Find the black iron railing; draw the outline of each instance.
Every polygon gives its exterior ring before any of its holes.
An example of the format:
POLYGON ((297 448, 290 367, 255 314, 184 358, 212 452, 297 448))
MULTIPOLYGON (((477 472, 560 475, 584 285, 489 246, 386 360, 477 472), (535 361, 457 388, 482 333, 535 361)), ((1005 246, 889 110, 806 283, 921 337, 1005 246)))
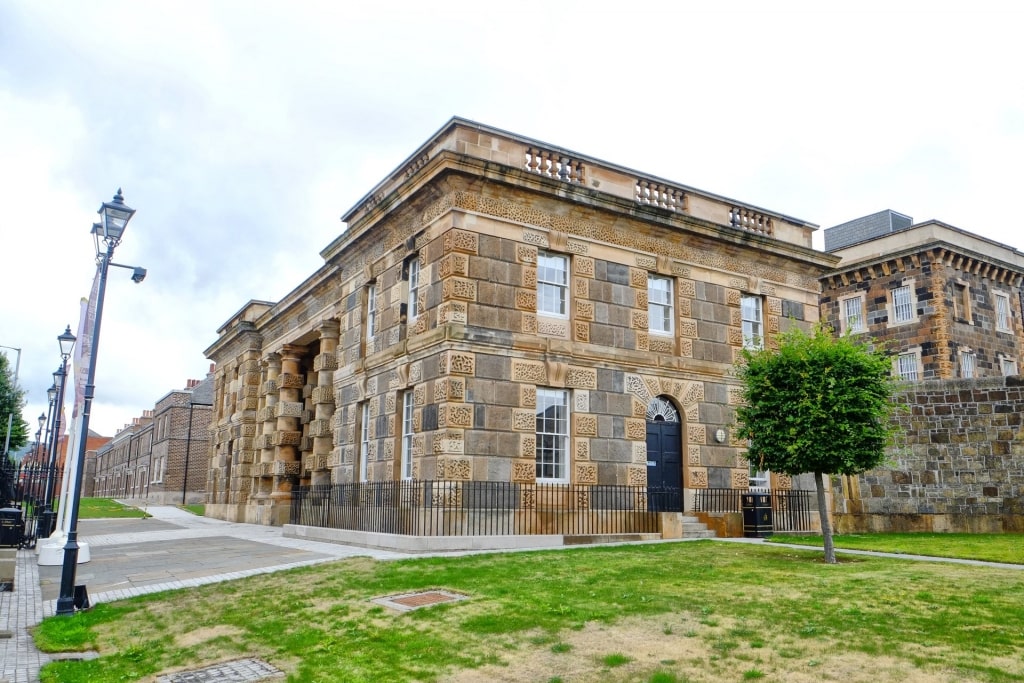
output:
MULTIPOLYGON (((814 504, 814 493, 810 491, 792 490, 773 490, 767 493, 771 495, 774 531, 783 532, 797 532, 812 531, 816 528, 813 522, 817 510, 814 504)), ((744 489, 707 488, 694 490, 694 511, 714 513, 742 512, 741 494, 751 492, 744 489)))
POLYGON ((539 534, 584 535, 659 532, 659 516, 649 503, 648 489, 644 486, 532 484, 497 482, 407 480, 303 487, 293 490, 290 523, 299 525, 406 535, 439 536, 523 535, 539 534))
POLYGON ((62 469, 39 463, 16 463, 9 461, 0 464, 0 509, 0 546, 34 547, 38 537, 47 537, 53 532, 55 499, 60 493, 62 469))

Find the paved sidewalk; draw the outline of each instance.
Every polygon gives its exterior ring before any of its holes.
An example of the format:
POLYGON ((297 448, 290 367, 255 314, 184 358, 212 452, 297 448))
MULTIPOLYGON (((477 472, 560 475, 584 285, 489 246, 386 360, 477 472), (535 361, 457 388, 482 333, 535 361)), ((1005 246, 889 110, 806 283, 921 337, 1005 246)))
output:
MULTIPOLYGON (((91 561, 77 566, 76 583, 86 585, 92 605, 154 592, 197 586, 356 556, 390 559, 407 558, 409 554, 282 537, 282 528, 233 523, 196 516, 172 506, 148 506, 149 519, 81 520, 78 536, 90 544, 91 561)), ((27 630, 55 612, 62 566, 38 566, 34 550, 18 550, 14 591, 0 594, 0 631, 10 631, 11 638, 0 638, 0 683, 37 683, 40 668, 52 658, 36 649, 27 630)))

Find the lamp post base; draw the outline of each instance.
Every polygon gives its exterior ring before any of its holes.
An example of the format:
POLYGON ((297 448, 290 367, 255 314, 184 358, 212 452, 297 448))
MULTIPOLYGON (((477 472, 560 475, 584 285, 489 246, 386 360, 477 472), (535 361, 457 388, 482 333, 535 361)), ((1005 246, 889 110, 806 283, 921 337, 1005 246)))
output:
MULTIPOLYGON (((62 541, 58 544, 47 543, 38 545, 38 566, 58 566, 63 564, 65 543, 62 541)), ((79 547, 77 560, 77 564, 87 563, 91 560, 88 542, 80 541, 78 543, 79 547)))

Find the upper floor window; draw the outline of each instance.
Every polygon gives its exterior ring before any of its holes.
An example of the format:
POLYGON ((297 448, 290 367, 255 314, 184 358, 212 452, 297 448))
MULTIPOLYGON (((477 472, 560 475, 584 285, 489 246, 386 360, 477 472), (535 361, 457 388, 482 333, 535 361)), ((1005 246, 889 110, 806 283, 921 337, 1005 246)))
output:
POLYGON ((902 380, 915 381, 919 379, 919 356, 917 352, 900 353, 896 360, 896 370, 897 374, 902 380))
POLYGON ((413 322, 418 317, 419 313, 418 291, 420 286, 420 265, 418 255, 408 261, 408 287, 407 310, 407 322, 413 322))
POLYGON ((893 320, 894 323, 902 323, 911 321, 914 317, 914 306, 911 285, 903 285, 892 290, 893 320))
POLYGON ((1014 376, 1018 374, 1017 363, 1016 359, 1004 357, 1000 361, 1002 373, 1005 376, 1014 376))
POLYGON ((653 275, 648 275, 648 309, 649 331, 658 334, 672 334, 674 330, 673 323, 673 287, 671 278, 653 275))
POLYGON ((541 252, 538 256, 537 263, 537 310, 539 314, 562 317, 567 317, 568 271, 568 260, 566 256, 541 252))
POLYGON ((861 296, 857 296, 841 300, 840 305, 842 310, 841 331, 858 332, 862 332, 866 329, 863 310, 864 301, 861 296))
POLYGON ((969 283, 959 280, 953 283, 953 296, 952 298, 954 318, 970 323, 972 318, 969 283))
POLYGON ((403 411, 402 415, 401 470, 401 479, 411 479, 413 475, 412 464, 413 422, 414 411, 413 390, 407 390, 402 393, 402 401, 403 411))
POLYGON ((366 342, 372 342, 376 334, 377 320, 377 286, 375 282, 368 285, 367 292, 366 325, 366 342))
POLYGON ((1000 332, 1011 332, 1011 315, 1009 294, 1001 292, 995 292, 995 298, 996 320, 996 330, 1000 332))
POLYGON ((975 377, 976 358, 974 352, 967 350, 961 350, 959 354, 960 366, 960 376, 963 378, 971 378, 975 377))
POLYGON ((760 296, 743 294, 741 298, 741 310, 743 346, 748 349, 763 349, 762 300, 760 296))
POLYGON ((568 420, 569 414, 568 391, 538 388, 536 394, 536 480, 543 481, 568 482, 568 420))
POLYGON ((368 402, 363 402, 360 411, 360 424, 359 461, 359 477, 360 481, 367 481, 368 458, 368 454, 370 443, 370 414, 368 402))

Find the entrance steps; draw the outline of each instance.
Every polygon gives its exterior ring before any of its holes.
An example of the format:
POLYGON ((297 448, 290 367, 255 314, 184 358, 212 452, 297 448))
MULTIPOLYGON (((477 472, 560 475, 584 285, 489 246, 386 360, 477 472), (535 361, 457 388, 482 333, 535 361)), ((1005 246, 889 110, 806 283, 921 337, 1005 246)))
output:
POLYGON ((684 514, 679 512, 667 512, 661 513, 661 520, 662 538, 669 539, 692 539, 713 538, 717 536, 714 530, 709 529, 698 517, 684 514))

